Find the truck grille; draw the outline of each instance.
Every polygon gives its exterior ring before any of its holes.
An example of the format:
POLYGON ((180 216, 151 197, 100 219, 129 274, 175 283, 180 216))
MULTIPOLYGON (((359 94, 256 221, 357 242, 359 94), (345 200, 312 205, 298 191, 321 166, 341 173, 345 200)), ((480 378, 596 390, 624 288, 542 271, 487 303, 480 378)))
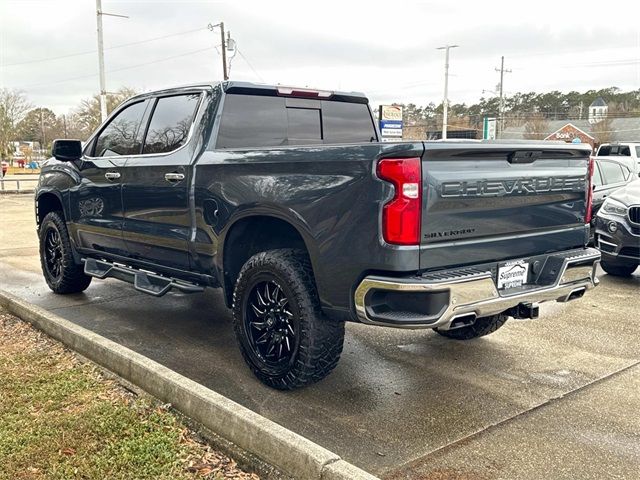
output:
POLYGON ((629 218, 632 223, 635 223, 640 224, 640 206, 634 206, 629 208, 629 218))

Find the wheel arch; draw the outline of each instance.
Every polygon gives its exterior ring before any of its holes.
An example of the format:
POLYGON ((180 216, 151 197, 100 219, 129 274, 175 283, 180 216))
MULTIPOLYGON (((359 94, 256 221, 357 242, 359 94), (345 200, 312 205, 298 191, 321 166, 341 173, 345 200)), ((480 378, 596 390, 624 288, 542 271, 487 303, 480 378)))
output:
POLYGON ((51 190, 38 192, 35 200, 36 220, 36 227, 39 231, 43 218, 49 213, 53 211, 61 211, 66 221, 67 218, 62 197, 59 192, 51 190))
POLYGON ((223 240, 222 257, 222 282, 226 304, 229 308, 232 304, 233 288, 241 268, 251 256, 262 251, 283 248, 290 248, 302 250, 309 256, 313 269, 315 254, 313 250, 310 233, 299 226, 294 225, 289 219, 271 214, 249 214, 237 219, 229 226, 223 240))

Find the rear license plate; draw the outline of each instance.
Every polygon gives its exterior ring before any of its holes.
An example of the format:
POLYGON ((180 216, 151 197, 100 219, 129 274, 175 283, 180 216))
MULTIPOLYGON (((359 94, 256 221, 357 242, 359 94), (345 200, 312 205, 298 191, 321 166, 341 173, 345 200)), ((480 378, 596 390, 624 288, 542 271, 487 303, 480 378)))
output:
POLYGON ((497 284, 498 289, 502 289, 507 290, 521 286, 527 282, 529 263, 522 261, 515 261, 506 263, 498 267, 497 284))

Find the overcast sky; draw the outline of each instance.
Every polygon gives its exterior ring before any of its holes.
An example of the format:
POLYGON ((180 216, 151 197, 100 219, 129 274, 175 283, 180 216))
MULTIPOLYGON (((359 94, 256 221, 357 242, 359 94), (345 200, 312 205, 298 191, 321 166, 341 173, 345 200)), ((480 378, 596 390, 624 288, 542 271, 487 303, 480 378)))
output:
MULTIPOLYGON (((372 103, 411 102, 421 105, 442 100, 444 53, 435 48, 448 43, 461 46, 451 51, 450 102, 474 103, 483 95, 483 90, 496 90, 501 55, 505 56, 505 66, 513 71, 505 75, 505 93, 510 94, 518 91, 583 90, 614 86, 627 90, 640 88, 640 0, 529 1, 381 1, 242 1, 127 1, 103 0, 103 10, 130 18, 104 17, 105 59, 108 91, 127 85, 141 91, 181 84, 222 79, 219 31, 209 32, 206 24, 223 21, 240 49, 231 64, 231 79, 366 92, 372 103)), ((82 99, 99 92, 95 0, 62 1, 0 0, 0 87, 23 89, 34 105, 50 107, 58 113, 65 113, 82 99)))

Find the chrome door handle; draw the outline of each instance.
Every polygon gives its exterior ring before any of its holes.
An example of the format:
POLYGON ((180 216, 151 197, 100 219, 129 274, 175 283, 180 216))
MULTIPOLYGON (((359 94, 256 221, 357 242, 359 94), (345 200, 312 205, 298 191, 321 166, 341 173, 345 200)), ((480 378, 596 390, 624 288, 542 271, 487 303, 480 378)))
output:
POLYGON ((184 174, 180 173, 173 172, 171 173, 166 173, 164 177, 167 181, 171 182, 175 182, 179 181, 184 180, 185 176, 184 174))
POLYGON ((105 178, 109 180, 115 180, 120 178, 121 176, 122 175, 118 172, 106 172, 105 174, 105 178))

